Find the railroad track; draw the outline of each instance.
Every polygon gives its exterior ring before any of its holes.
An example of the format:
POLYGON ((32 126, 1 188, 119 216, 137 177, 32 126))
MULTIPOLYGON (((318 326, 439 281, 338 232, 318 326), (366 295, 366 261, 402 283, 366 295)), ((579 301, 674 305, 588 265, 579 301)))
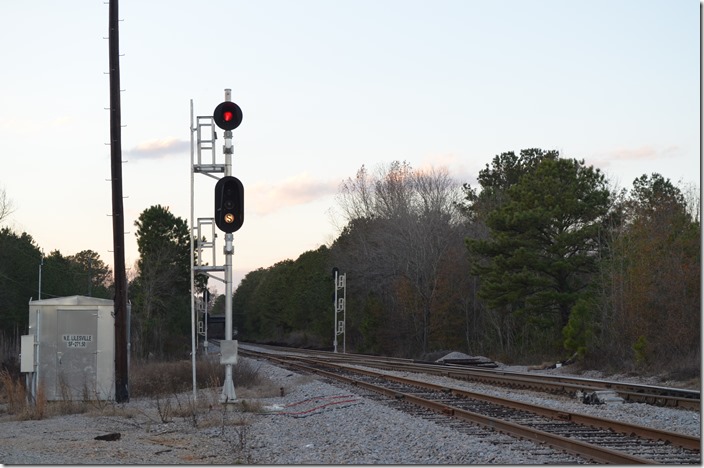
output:
POLYGON ((300 349, 257 345, 258 347, 280 352, 314 356, 325 361, 355 365, 361 365, 386 370, 411 372, 442 376, 459 380, 472 381, 518 389, 528 389, 575 395, 578 391, 586 394, 610 389, 627 402, 639 402, 658 406, 677 407, 685 409, 701 410, 700 391, 696 390, 618 382, 613 381, 536 373, 528 374, 497 369, 473 368, 458 365, 434 363, 407 359, 351 354, 346 354, 300 349))
POLYGON ((385 396, 387 400, 410 411, 423 408, 444 416, 443 420, 456 424, 460 422, 483 426, 510 435, 544 444, 597 463, 658 463, 701 464, 700 439, 696 437, 634 425, 532 405, 450 387, 431 384, 412 379, 398 377, 306 356, 263 353, 241 348, 240 353, 246 356, 269 359, 279 364, 302 372, 311 373, 385 396))

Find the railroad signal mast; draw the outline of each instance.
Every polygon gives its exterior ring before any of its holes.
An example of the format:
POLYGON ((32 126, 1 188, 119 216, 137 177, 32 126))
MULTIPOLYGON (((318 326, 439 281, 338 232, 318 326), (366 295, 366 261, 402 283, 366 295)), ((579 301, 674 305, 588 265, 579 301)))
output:
MULTIPOLYGON (((233 380, 232 365, 237 364, 237 341, 233 340, 232 301, 233 281, 232 277, 233 233, 242 227, 244 219, 244 189, 240 180, 232 176, 232 158, 233 152, 232 131, 239 126, 242 120, 242 112, 238 105, 231 101, 231 89, 225 89, 225 100, 216 107, 211 116, 198 116, 194 125, 192 100, 191 105, 191 255, 193 261, 191 272, 193 388, 194 400, 197 394, 195 365, 196 351, 195 275, 197 272, 225 282, 225 340, 220 343, 220 363, 225 365, 225 376, 221 399, 221 403, 235 403, 236 397, 233 380), (213 218, 194 218, 194 176, 197 172, 218 180, 214 190, 214 203, 213 218), (218 266, 216 260, 215 240, 217 236, 215 227, 225 233, 225 245, 223 251, 225 258, 224 265, 218 266), (217 162, 215 142, 216 138, 214 124, 224 131, 224 164, 217 162), (204 263, 204 251, 209 249, 212 254, 212 261, 209 265, 204 263), (223 273, 224 279, 214 275, 213 273, 223 273), (224 174, 220 179, 215 174, 224 174)), ((204 344, 207 349, 207 340, 204 344)))
POLYGON ((334 328, 335 326, 333 344, 335 353, 338 353, 338 336, 342 335, 343 353, 346 353, 346 335, 345 331, 346 327, 346 274, 339 274, 339 269, 335 266, 332 270, 334 282, 334 328), (339 320, 339 314, 342 314, 342 320, 339 320), (342 295, 337 293, 342 289, 342 295))

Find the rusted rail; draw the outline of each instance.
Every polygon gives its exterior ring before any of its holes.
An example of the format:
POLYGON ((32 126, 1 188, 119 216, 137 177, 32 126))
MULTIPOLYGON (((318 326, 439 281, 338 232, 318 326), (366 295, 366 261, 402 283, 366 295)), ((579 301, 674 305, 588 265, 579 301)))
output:
POLYGON ((631 402, 640 402, 654 405, 696 410, 701 410, 700 391, 696 390, 618 382, 613 381, 536 373, 522 373, 497 369, 478 368, 416 361, 411 359, 394 358, 354 354, 345 354, 280 347, 269 347, 273 350, 313 356, 333 362, 362 365, 386 370, 422 373, 469 381, 473 381, 521 389, 531 389, 557 393, 575 394, 577 392, 592 392, 602 390, 612 390, 625 400, 631 402))
POLYGON ((654 458, 646 457, 579 439, 575 434, 599 429, 605 433, 624 434, 623 440, 630 444, 655 452, 667 450, 667 443, 679 448, 684 454, 667 455, 675 458, 665 458, 665 462, 700 462, 700 438, 603 419, 580 414, 556 410, 454 388, 446 387, 351 367, 337 363, 333 364, 310 358, 254 353, 243 349, 242 354, 263 357, 291 367, 337 380, 384 395, 396 400, 400 399, 445 415, 493 429, 508 434, 546 444, 561 450, 581 456, 599 463, 659 463, 660 453, 654 458), (557 424, 520 424, 492 414, 484 414, 473 409, 482 405, 491 405, 529 414, 559 422, 557 424), (558 426, 558 432, 540 429, 552 425, 558 426), (462 401, 480 402, 480 404, 465 405, 462 401), (644 440, 654 441, 650 450, 644 440), (559 431, 577 431, 563 436, 559 431))

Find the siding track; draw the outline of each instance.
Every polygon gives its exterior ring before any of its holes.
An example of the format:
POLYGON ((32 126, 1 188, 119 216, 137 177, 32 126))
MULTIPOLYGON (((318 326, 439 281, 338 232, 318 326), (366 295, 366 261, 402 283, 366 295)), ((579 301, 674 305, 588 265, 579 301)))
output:
POLYGON ((612 390, 627 402, 640 402, 654 405, 697 410, 701 409, 700 391, 662 386, 655 386, 604 380, 533 373, 528 374, 497 369, 474 368, 458 365, 445 364, 407 359, 351 354, 346 354, 281 347, 268 347, 257 344, 258 348, 271 349, 272 351, 315 357, 322 360, 353 365, 361 365, 386 370, 411 372, 442 376, 459 380, 472 381, 518 389, 529 389, 573 395, 577 392, 587 393, 604 390, 612 390))
MULTIPOLYGON (((469 423, 491 429, 517 437, 531 440, 584 458, 586 462, 607 463, 675 463, 680 464, 701 463, 700 438, 574 413, 556 410, 454 388, 352 367, 348 365, 313 357, 302 356, 299 350, 284 354, 261 353, 240 348, 240 354, 247 356, 272 360, 281 365, 342 382, 365 391, 371 391, 384 396, 395 405, 408 411, 430 410, 444 417, 440 418, 457 428, 464 427, 469 423)), ((355 362, 355 365, 373 366, 368 362, 355 362)))

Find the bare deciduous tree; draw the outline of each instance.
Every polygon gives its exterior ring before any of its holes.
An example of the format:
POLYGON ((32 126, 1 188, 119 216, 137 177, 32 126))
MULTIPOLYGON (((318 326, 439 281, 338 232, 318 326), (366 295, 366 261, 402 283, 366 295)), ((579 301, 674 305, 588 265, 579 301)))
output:
POLYGON ((380 166, 372 177, 363 166, 354 177, 343 182, 337 199, 346 227, 342 235, 337 259, 350 270, 363 290, 384 298, 389 309, 388 316, 399 322, 395 329, 410 331, 414 340, 405 340, 412 349, 428 352, 435 317, 441 307, 448 307, 449 301, 438 296, 438 291, 459 290, 448 285, 456 278, 447 278, 449 271, 458 271, 445 265, 450 262, 467 262, 463 255, 456 254, 463 249, 464 228, 458 206, 461 196, 460 185, 443 169, 415 170, 407 163, 397 161, 385 166, 380 166))
POLYGON ((12 201, 8 198, 5 187, 0 187, 0 223, 6 218, 14 211, 14 207, 12 201))

